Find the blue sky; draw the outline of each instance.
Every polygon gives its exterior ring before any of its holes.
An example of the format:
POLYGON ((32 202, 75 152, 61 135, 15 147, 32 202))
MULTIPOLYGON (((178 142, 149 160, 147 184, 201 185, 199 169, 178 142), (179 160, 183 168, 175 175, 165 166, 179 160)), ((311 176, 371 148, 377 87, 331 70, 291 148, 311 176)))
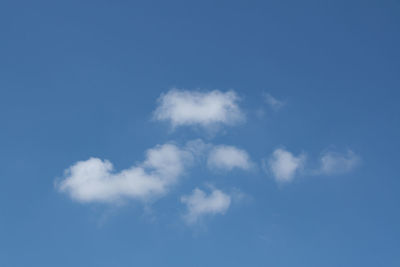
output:
POLYGON ((0 9, 0 266, 343 266, 400 266, 400 235, 398 155, 399 148, 400 46, 400 3, 396 1, 223 1, 1 1, 0 9))

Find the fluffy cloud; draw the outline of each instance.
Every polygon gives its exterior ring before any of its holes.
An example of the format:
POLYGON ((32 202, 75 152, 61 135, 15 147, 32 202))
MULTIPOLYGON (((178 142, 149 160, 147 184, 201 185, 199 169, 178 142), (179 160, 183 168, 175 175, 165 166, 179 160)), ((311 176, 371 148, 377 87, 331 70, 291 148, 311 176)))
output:
POLYGON ((335 174, 348 172, 352 170, 359 164, 360 160, 359 156, 357 156, 352 150, 348 150, 346 154, 341 154, 334 152, 327 152, 322 155, 320 159, 321 167, 319 173, 326 174, 335 174))
POLYGON ((252 164, 248 155, 246 151, 237 148, 233 146, 218 145, 212 148, 209 154, 207 162, 208 167, 212 169, 229 170, 236 168, 247 170, 251 168, 252 164))
POLYGON ((269 160, 268 163, 269 168, 277 181, 280 182, 289 182, 293 179, 295 175, 304 165, 306 159, 304 154, 298 155, 300 156, 295 156, 290 152, 283 149, 276 149, 269 160))
POLYGON ((179 90, 175 89, 160 96, 159 101, 158 99, 159 104, 154 113, 154 119, 161 121, 169 121, 172 127, 183 126, 190 126, 199 125, 203 127, 208 127, 222 125, 234 125, 244 120, 245 117, 238 105, 239 98, 234 91, 223 92, 216 90, 207 92, 179 90))
POLYGON ((56 185, 61 192, 67 193, 73 199, 77 201, 86 203, 91 202, 111 203, 120 201, 128 198, 141 200, 145 201, 155 197, 160 196, 166 193, 171 185, 175 184, 177 180, 184 172, 186 167, 192 158, 192 154, 185 149, 181 149, 172 144, 164 144, 148 150, 146 153, 146 160, 142 163, 119 172, 114 171, 112 163, 106 160, 102 160, 97 158, 91 158, 85 161, 79 161, 66 170, 64 179, 56 185))
POLYGON ((203 191, 197 188, 190 195, 181 197, 181 202, 187 206, 187 212, 184 216, 185 221, 189 224, 197 223, 202 217, 206 215, 225 214, 229 207, 231 203, 231 197, 223 192, 219 190, 215 189, 208 195, 203 191))

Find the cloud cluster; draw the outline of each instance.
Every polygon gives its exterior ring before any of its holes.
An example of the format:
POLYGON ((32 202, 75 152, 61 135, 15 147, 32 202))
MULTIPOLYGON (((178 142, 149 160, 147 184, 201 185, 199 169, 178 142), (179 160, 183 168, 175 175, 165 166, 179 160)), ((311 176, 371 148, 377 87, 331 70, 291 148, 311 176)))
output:
POLYGON ((161 96, 158 101, 159 104, 154 113, 154 119, 161 121, 166 121, 170 123, 172 127, 185 126, 193 126, 197 125, 207 128, 222 125, 234 125, 245 120, 245 116, 241 109, 238 107, 239 98, 234 91, 223 92, 216 90, 208 92, 194 91, 187 91, 174 89, 161 96))
MULTIPOLYGON (((217 171, 252 170, 255 164, 245 150, 231 145, 225 145, 206 143, 199 138, 188 142, 182 147, 172 143, 158 145, 146 152, 144 161, 129 168, 119 171, 115 171, 111 162, 94 157, 84 161, 77 162, 65 170, 64 177, 56 185, 58 190, 66 194, 76 201, 83 203, 103 203, 116 204, 131 199, 146 202, 151 201, 167 194, 170 190, 188 170, 194 163, 206 164, 209 170, 217 171)), ((239 105, 240 99, 234 91, 190 91, 173 89, 159 97, 157 106, 153 114, 155 120, 168 122, 173 128, 184 126, 200 127, 208 129, 213 129, 226 125, 232 126, 245 121, 245 116, 239 105)), ((225 214, 231 205, 231 200, 234 195, 225 193, 218 189, 212 188, 209 194, 195 187, 191 194, 181 197, 181 201, 187 208, 183 219, 189 224, 194 224, 207 215, 225 214)), ((278 148, 268 158, 263 160, 263 164, 268 173, 272 175, 278 183, 289 183, 305 170, 306 156, 302 153, 296 155, 286 149, 278 148)), ((360 161, 360 157, 350 150, 343 154, 328 151, 322 154, 319 160, 319 168, 306 173, 313 175, 328 175, 348 172, 354 169, 360 161)), ((265 93, 265 101, 272 109, 276 110, 282 107, 285 103, 265 93)))
MULTIPOLYGON (((85 161, 80 161, 65 170, 64 178, 56 185, 59 191, 68 194, 73 200, 83 203, 102 203, 115 204, 130 199, 147 202, 165 195, 194 162, 204 158, 209 168, 228 171, 235 169, 249 170, 252 164, 247 152, 234 146, 220 145, 215 146, 210 143, 206 143, 200 139, 187 142, 183 148, 171 143, 157 146, 148 150, 144 161, 129 168, 115 173, 111 162, 97 158, 91 158, 85 161)), ((230 206, 231 196, 215 188, 208 196, 201 190, 196 188, 191 195, 182 197, 180 201, 187 206, 187 213, 184 217, 186 222, 191 224, 196 222, 206 215, 215 214, 224 214, 230 206)))
POLYGON ((187 208, 187 212, 184 216, 185 221, 189 224, 197 223, 202 217, 207 215, 224 214, 228 209, 231 203, 231 197, 227 194, 217 189, 213 189, 211 193, 208 195, 203 191, 197 188, 193 190, 191 195, 181 197, 181 202, 185 204, 187 208))
POLYGON ((146 160, 142 163, 118 172, 114 172, 112 163, 106 160, 102 160, 97 158, 91 158, 85 161, 80 161, 68 168, 65 172, 65 177, 57 186, 60 191, 66 193, 73 199, 79 202, 93 202, 114 203, 128 198, 146 201, 165 194, 171 186, 176 183, 178 178, 182 175, 192 159, 191 153, 172 144, 164 144, 148 150, 146 154, 146 160))

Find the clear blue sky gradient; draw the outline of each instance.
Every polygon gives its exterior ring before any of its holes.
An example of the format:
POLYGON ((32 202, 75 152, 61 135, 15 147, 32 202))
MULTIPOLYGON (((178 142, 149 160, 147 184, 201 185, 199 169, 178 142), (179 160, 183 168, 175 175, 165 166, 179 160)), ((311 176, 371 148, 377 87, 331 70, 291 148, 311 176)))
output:
POLYGON ((39 266, 96 266, 209 266, 281 266, 296 267, 379 266, 400 267, 399 163, 400 109, 400 1, 66 1, 5 1, 0 4, 0 267, 39 266), (144 159, 145 149, 170 141, 182 144, 197 137, 218 144, 230 144, 246 149, 257 165, 277 147, 283 146, 297 154, 305 151, 313 163, 326 148, 341 151, 352 149, 361 157, 363 163, 350 173, 330 176, 303 176, 281 187, 259 167, 251 173, 239 171, 221 175, 209 172, 200 166, 193 170, 165 197, 148 207, 134 201, 120 207, 96 204, 84 205, 73 201, 55 189, 54 182, 73 163, 93 156, 110 160, 118 171, 144 159), (159 95, 174 87, 189 89, 235 90, 242 98, 241 104, 247 115, 247 122, 240 126, 227 128, 212 139, 200 131, 184 128, 171 132, 167 125, 150 120, 159 95), (180 217, 185 208, 178 199, 198 185, 201 189, 208 181, 225 190, 238 189, 248 197, 233 205, 226 214, 210 218, 201 226, 187 227, 180 217), (262 98, 263 91, 287 103, 278 113, 268 109, 262 98), (259 109, 265 109, 265 117, 257 116, 259 109))

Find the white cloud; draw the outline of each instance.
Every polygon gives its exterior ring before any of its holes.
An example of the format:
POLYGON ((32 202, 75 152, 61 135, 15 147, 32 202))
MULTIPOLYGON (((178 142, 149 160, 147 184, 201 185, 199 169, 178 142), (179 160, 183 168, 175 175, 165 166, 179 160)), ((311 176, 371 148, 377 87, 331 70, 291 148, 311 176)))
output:
POLYGON ((66 193, 73 199, 79 202, 96 202, 109 203, 118 202, 124 199, 136 199, 145 201, 164 194, 167 192, 171 185, 175 184, 177 180, 184 172, 185 168, 192 158, 191 153, 172 144, 164 144, 148 150, 146 153, 146 160, 142 163, 116 173, 111 162, 97 158, 91 158, 85 161, 80 161, 68 168, 65 172, 65 177, 57 186, 60 191, 66 193))
POLYGON ((199 139, 195 139, 195 140, 188 141, 186 144, 186 149, 192 153, 195 157, 196 161, 197 160, 203 159, 203 157, 213 146, 213 145, 209 143, 205 143, 203 140, 199 139))
POLYGON ((320 157, 321 167, 319 173, 326 174, 330 174, 343 173, 348 172, 352 170, 359 164, 360 160, 359 156, 357 156, 352 150, 348 150, 346 154, 341 154, 334 152, 326 152, 320 157))
POLYGON ((210 151, 207 162, 208 167, 212 169, 231 170, 237 168, 247 170, 251 168, 252 164, 248 155, 246 151, 237 148, 233 146, 220 145, 216 146, 210 151))
POLYGON ((223 192, 217 189, 213 189, 211 193, 208 195, 203 191, 197 188, 190 194, 192 195, 184 196, 180 199, 182 203, 186 204, 187 208, 187 212, 184 216, 185 221, 189 224, 193 224, 199 221, 202 217, 206 215, 225 214, 229 207, 231 203, 231 197, 223 192))
POLYGON ((285 103, 284 102, 277 99, 271 95, 267 93, 265 93, 264 96, 264 98, 267 104, 274 110, 278 110, 283 107, 285 103))
POLYGON ((269 167, 276 180, 279 182, 289 182, 293 179, 295 175, 304 165, 306 158, 304 154, 300 154, 300 155, 296 157, 290 152, 283 149, 276 149, 273 153, 271 157, 268 162, 269 167))
POLYGON ((234 91, 220 92, 222 91, 216 90, 207 92, 180 90, 174 89, 162 95, 158 100, 159 104, 154 113, 154 119, 162 121, 169 121, 172 127, 183 126, 193 126, 198 125, 204 127, 213 127, 221 125, 234 125, 245 120, 245 117, 238 105, 239 98, 234 91))

